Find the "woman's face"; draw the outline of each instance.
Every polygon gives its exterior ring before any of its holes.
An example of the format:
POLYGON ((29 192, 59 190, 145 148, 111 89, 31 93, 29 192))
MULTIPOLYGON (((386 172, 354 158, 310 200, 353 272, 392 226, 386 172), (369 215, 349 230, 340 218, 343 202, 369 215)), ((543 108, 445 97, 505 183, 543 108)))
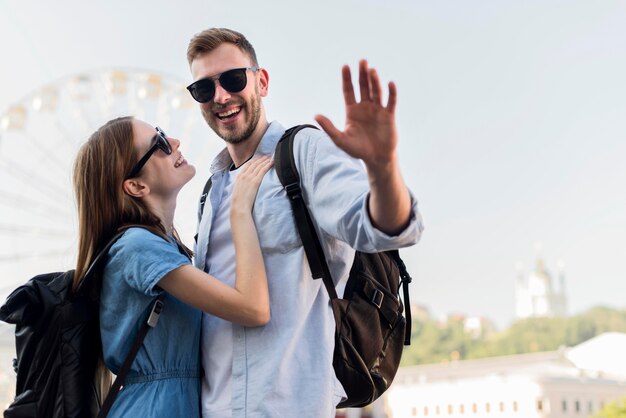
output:
POLYGON ((195 174, 195 167, 189 164, 184 158, 179 149, 180 145, 180 141, 164 134, 172 152, 168 154, 163 150, 164 146, 153 148, 159 139, 159 133, 156 128, 143 121, 137 120, 132 120, 133 132, 133 141, 138 157, 138 161, 143 157, 152 149, 152 151, 141 169, 136 176, 149 185, 151 194, 159 194, 164 196, 168 196, 172 194, 176 195, 183 185, 187 183, 195 174))

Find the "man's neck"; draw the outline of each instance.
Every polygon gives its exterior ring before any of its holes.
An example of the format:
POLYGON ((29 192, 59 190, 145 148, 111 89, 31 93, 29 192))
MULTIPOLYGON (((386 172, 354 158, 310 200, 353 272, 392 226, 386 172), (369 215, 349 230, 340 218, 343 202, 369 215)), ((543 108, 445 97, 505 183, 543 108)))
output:
POLYGON ((227 144, 228 151, 233 161, 234 167, 239 167, 247 161, 253 156, 267 129, 270 124, 265 120, 259 120, 259 121, 255 129, 248 139, 236 144, 227 144))

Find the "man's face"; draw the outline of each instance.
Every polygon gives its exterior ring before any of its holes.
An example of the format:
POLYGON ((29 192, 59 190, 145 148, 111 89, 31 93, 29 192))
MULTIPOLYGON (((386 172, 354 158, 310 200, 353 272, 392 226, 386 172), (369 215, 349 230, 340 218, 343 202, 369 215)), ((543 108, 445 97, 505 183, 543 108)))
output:
POLYGON ((191 71, 194 81, 209 77, 215 78, 215 94, 212 100, 206 103, 200 103, 202 115, 210 127, 223 139, 228 143, 235 144, 245 141, 254 132, 261 115, 261 98, 267 95, 268 76, 264 69, 246 71, 247 83, 244 89, 235 93, 227 91, 222 87, 217 78, 223 72, 237 68, 254 67, 250 58, 234 44, 224 43, 212 51, 195 58, 191 65, 191 71))

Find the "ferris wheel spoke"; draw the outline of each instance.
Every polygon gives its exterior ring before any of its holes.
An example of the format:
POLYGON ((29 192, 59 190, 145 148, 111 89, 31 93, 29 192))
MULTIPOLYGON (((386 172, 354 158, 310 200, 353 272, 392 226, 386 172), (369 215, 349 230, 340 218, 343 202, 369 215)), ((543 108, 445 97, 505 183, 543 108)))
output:
POLYGON ((0 160, 0 167, 7 173, 24 184, 32 186, 42 193, 48 194, 53 200, 71 200, 72 198, 68 192, 68 190, 57 185, 49 181, 48 178, 41 174, 37 171, 29 170, 19 167, 15 163, 5 160, 0 160))
POLYGON ((61 137, 66 145, 71 149, 75 149, 78 144, 82 144, 87 138, 81 138, 77 140, 73 139, 67 128, 63 122, 59 120, 55 120, 55 125, 56 129, 61 133, 61 137))
POLYGON ((46 258, 57 258, 65 256, 68 254, 69 249, 64 251, 62 250, 42 252, 25 251, 27 252, 8 254, 0 254, 0 262, 25 261, 23 260, 46 258))
POLYGON ((44 146, 36 137, 29 133, 26 133, 25 136, 29 139, 26 143, 41 157, 40 161, 48 167, 52 168, 62 175, 66 175, 68 163, 67 158, 61 158, 56 155, 55 151, 49 147, 44 146))
POLYGON ((32 198, 23 194, 20 194, 9 191, 0 191, 0 195, 4 196, 0 203, 1 205, 19 210, 25 212, 41 213, 43 215, 56 215, 64 218, 72 215, 72 212, 64 208, 58 206, 54 206, 50 204, 56 202, 56 200, 51 201, 32 198))
POLYGON ((73 231, 66 229, 58 229, 43 227, 19 225, 0 224, 0 232, 10 234, 15 234, 19 236, 34 235, 41 237, 53 238, 64 237, 68 237, 73 235, 73 231))

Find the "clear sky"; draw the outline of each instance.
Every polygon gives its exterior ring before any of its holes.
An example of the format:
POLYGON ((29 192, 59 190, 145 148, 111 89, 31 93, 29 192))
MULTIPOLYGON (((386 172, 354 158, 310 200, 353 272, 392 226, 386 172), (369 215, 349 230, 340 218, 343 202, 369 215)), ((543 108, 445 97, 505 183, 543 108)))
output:
MULTIPOLYGON (((514 317, 513 288, 518 262, 528 271, 534 263, 538 241, 549 269, 555 273, 558 260, 564 263, 571 311, 575 313, 597 304, 626 308, 626 165, 621 161, 626 155, 626 2, 614 0, 592 2, 585 0, 486 0, 464 1, 383 0, 253 1, 66 1, 45 2, 0 0, 0 113, 44 85, 80 72, 116 67, 148 69, 190 81, 184 50, 191 35, 211 26, 225 26, 244 32, 254 45, 261 63, 270 73, 270 94, 265 103, 269 119, 288 125, 310 122, 316 113, 323 113, 342 125, 344 116, 339 73, 342 63, 354 65, 365 56, 385 80, 395 80, 399 91, 398 116, 401 164, 406 181, 418 199, 427 226, 420 244, 402 252, 415 279, 412 289, 413 300, 430 308, 435 315, 450 312, 487 316, 503 326, 514 317)), ((5 231, 1 240, 11 239, 5 231)))

